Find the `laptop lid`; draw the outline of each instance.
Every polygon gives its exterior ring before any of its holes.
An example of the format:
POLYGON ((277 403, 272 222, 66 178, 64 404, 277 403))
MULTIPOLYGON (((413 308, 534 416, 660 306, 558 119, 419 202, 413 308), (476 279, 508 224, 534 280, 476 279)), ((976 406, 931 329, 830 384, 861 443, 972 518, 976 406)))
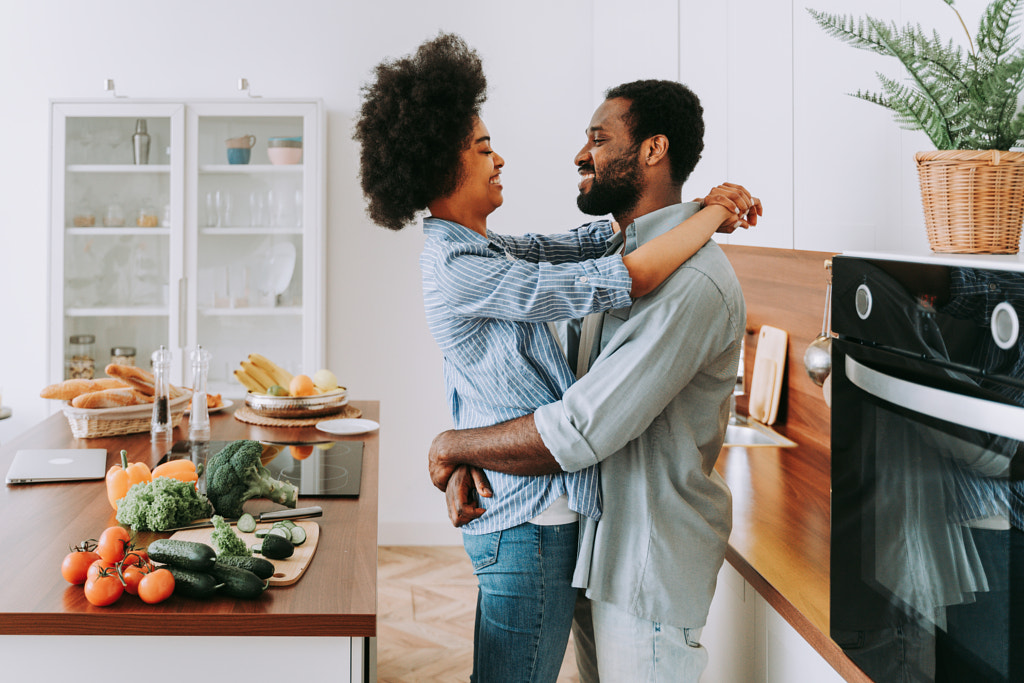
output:
POLYGON ((17 451, 7 474, 6 483, 15 484, 101 479, 105 477, 107 454, 106 449, 24 449, 17 451))

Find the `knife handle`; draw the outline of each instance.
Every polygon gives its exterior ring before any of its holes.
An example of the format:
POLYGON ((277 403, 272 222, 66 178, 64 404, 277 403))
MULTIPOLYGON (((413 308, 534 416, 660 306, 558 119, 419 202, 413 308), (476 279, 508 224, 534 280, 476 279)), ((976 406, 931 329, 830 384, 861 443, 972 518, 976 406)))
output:
POLYGON ((321 506, 312 506, 312 507, 292 509, 287 509, 261 513, 259 516, 259 522, 270 521, 285 519, 295 519, 322 516, 323 512, 321 506))

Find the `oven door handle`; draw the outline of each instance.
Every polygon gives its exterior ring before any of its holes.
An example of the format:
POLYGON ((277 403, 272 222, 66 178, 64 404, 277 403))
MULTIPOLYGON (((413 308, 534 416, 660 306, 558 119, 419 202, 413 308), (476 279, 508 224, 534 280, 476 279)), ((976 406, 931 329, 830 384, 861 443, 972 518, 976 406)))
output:
POLYGON ((847 355, 845 359, 845 370, 848 379, 860 389, 876 397, 924 415, 934 417, 950 423, 1004 437, 1024 441, 1024 410, 1018 407, 920 385, 885 374, 864 365, 847 355))

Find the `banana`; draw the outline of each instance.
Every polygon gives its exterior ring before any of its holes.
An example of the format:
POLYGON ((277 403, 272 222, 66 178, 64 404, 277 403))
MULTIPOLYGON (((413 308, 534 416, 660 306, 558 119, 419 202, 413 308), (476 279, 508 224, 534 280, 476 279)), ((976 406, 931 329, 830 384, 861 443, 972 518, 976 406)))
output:
POLYGON ((293 375, 283 368, 260 354, 255 353, 251 353, 247 359, 261 370, 265 372, 273 381, 272 383, 287 388, 292 380, 293 375))
POLYGON ((265 393, 266 389, 259 384, 255 379, 250 376, 243 370, 235 370, 234 375, 248 390, 257 393, 265 393))
POLYGON ((251 362, 246 360, 241 362, 242 369, 251 377, 263 387, 264 391, 277 383, 270 375, 251 362))

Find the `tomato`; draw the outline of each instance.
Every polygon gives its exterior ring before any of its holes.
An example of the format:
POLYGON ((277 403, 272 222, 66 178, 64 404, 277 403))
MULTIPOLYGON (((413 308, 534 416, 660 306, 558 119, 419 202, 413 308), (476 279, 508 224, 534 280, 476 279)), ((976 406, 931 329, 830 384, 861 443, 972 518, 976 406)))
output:
POLYGON ((138 550, 133 548, 129 548, 122 561, 123 566, 137 565, 144 566, 149 566, 149 560, 148 553, 144 550, 138 550))
POLYGON ((106 561, 100 558, 94 561, 87 569, 86 580, 92 580, 96 578, 104 571, 114 574, 116 574, 116 563, 106 561))
POLYGON ((75 550, 67 555, 62 562, 61 570, 63 578, 73 585, 79 585, 84 583, 87 579, 87 573, 90 566, 93 562, 100 559, 100 557, 97 552, 85 550, 75 550))
POLYGON ((175 582, 173 574, 168 570, 164 568, 160 568, 144 576, 138 586, 138 595, 145 602, 151 604, 160 602, 170 597, 174 590, 175 582))
POLYGON ((124 583, 124 590, 131 595, 137 595, 139 592, 139 585, 149 572, 148 565, 139 566, 139 565, 122 566, 122 575, 124 583))
POLYGON ((96 578, 87 580, 84 587, 84 593, 87 600, 92 604, 98 606, 107 606, 117 601, 124 592, 124 587, 119 578, 113 570, 103 570, 96 578))
POLYGON ((126 546, 130 543, 130 533, 126 528, 119 526, 109 527, 101 534, 97 550, 101 558, 109 562, 117 562, 124 558, 126 546))

